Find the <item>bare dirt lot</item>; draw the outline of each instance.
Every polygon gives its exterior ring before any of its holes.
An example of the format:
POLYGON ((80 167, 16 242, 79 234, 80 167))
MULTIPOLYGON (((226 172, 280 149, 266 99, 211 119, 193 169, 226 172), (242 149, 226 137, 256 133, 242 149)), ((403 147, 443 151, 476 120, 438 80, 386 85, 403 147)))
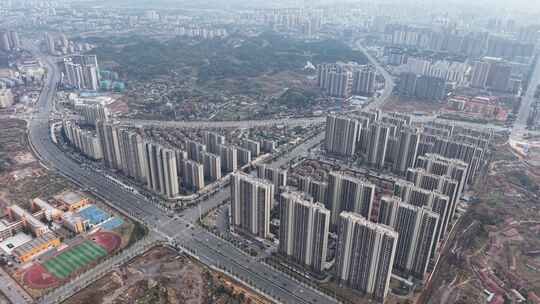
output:
POLYGON ((26 134, 26 121, 15 119, 2 120, 2 128, 0 131, 0 199, 4 201, 3 205, 17 204, 24 207, 28 207, 30 200, 41 195, 47 197, 57 193, 72 185, 61 177, 50 173, 43 169, 32 155, 27 143, 26 134))
POLYGON ((217 303, 269 303, 244 287, 235 283, 220 274, 211 271, 202 265, 185 256, 179 255, 171 249, 163 247, 156 247, 143 255, 136 258, 128 264, 116 269, 64 303, 69 304, 94 304, 98 303, 125 304, 129 303, 146 304, 156 303, 171 304, 179 303, 194 304, 217 303))
POLYGON ((396 96, 392 96, 389 102, 384 105, 382 109, 384 111, 388 111, 408 113, 412 113, 419 112, 427 114, 437 113, 440 109, 444 107, 444 104, 433 102, 429 102, 412 99, 402 98, 396 96))

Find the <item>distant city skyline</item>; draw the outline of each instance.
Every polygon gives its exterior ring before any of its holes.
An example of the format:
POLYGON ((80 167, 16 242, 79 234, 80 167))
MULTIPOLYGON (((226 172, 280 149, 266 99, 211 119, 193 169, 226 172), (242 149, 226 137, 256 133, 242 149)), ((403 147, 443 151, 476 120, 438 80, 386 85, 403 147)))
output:
MULTIPOLYGON (((499 0, 477 0, 473 1, 459 0, 447 0, 443 3, 438 0, 385 0, 381 1, 373 0, 267 0, 204 0, 195 2, 186 0, 160 0, 151 2, 134 0, 114 0, 105 2, 95 1, 95 5, 106 5, 111 6, 118 5, 122 6, 129 5, 133 8, 151 8, 160 9, 160 5, 164 5, 163 9, 174 7, 181 8, 190 8, 227 9, 240 8, 245 9, 249 8, 310 7, 340 5, 350 5, 366 3, 378 5, 396 4, 397 5, 422 5, 434 8, 440 7, 444 10, 450 10, 455 9, 454 5, 473 8, 482 8, 489 11, 501 11, 498 13, 511 13, 507 10, 517 11, 530 14, 540 13, 540 3, 526 0, 517 0, 513 1, 499 0)), ((90 1, 73 1, 71 2, 82 4, 90 4, 90 1)))

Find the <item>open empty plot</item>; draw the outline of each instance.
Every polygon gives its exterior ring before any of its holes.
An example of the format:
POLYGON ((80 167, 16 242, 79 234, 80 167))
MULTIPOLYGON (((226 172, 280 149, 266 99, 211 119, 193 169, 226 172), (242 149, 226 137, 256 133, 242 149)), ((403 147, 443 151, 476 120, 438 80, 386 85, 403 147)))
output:
POLYGON ((91 241, 86 241, 71 249, 66 250, 53 258, 43 263, 43 266, 51 273, 59 279, 64 279, 70 276, 72 273, 90 263, 108 254, 105 249, 91 241))

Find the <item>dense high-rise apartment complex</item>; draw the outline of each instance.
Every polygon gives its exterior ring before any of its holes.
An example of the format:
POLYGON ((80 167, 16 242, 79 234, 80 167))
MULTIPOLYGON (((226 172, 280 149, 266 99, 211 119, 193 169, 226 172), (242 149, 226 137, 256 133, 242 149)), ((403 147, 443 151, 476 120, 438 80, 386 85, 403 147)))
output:
POLYGON ((325 146, 328 153, 345 156, 353 156, 356 150, 356 146, 360 130, 360 126, 357 120, 344 117, 332 116, 328 116, 326 125, 325 146))
POLYGON ((64 64, 65 74, 64 83, 76 89, 83 89, 85 86, 84 82, 83 69, 81 65, 80 64, 76 64, 69 60, 70 59, 66 59, 64 60, 64 64))
POLYGON ((74 121, 63 120, 63 127, 64 133, 69 142, 84 155, 94 160, 101 160, 103 157, 103 153, 101 143, 99 139, 96 135, 89 131, 81 129, 74 121))
POLYGON ((298 189, 303 192, 311 196, 315 202, 319 202, 324 204, 326 206, 328 205, 327 200, 328 183, 320 181, 313 180, 312 178, 299 176, 298 179, 298 189))
POLYGON ((487 86, 487 81, 489 74, 490 67, 490 63, 488 62, 478 60, 473 63, 473 64, 470 81, 470 85, 475 88, 486 88, 487 86))
POLYGON ((69 86, 76 89, 84 90, 97 91, 99 88, 100 75, 99 74, 99 67, 97 61, 97 57, 94 55, 77 55, 64 59, 64 64, 65 72, 64 83, 69 86))
POLYGON ((451 124, 440 122, 428 122, 423 127, 424 131, 421 143, 421 152, 419 156, 429 153, 434 154, 438 154, 442 157, 461 160, 468 165, 466 180, 466 184, 471 184, 477 175, 479 169, 485 165, 486 157, 491 139, 493 134, 493 130, 476 130, 455 126, 451 124))
POLYGON ((355 94, 367 96, 372 96, 375 92, 375 84, 376 70, 374 66, 366 65, 361 67, 353 72, 353 76, 352 93, 355 94))
POLYGON ((328 237, 330 222, 330 211, 321 204, 306 200, 304 196, 296 192, 286 192, 282 194, 280 213, 279 248, 279 252, 291 258, 296 262, 307 266, 317 272, 321 272, 324 268, 326 260, 328 241, 328 237))
POLYGON ((422 100, 432 101, 431 102, 442 100, 445 98, 446 88, 446 83, 444 79, 439 77, 430 76, 422 75, 417 78, 415 86, 414 97, 422 100))
POLYGON ((103 158, 106 166, 113 169, 122 170, 122 162, 120 150, 120 146, 117 125, 101 121, 96 122, 96 128, 97 134, 101 144, 103 151, 103 158))
POLYGON ((155 143, 147 142, 134 130, 122 128, 115 124, 98 121, 96 127, 100 145, 103 151, 103 159, 107 167, 120 170, 127 176, 147 184, 150 189, 163 196, 170 199, 177 197, 179 193, 180 181, 185 188, 196 192, 206 186, 205 179, 210 182, 214 182, 220 179, 222 170, 221 157, 204 151, 206 146, 193 141, 187 141, 188 152, 176 149, 170 149, 155 143), (191 158, 201 159, 198 161, 191 160, 188 155, 191 150, 191 158))
POLYGON ((261 149, 262 151, 267 153, 271 153, 277 148, 277 144, 276 141, 264 139, 262 140, 261 149))
POLYGON ((391 138, 395 135, 395 126, 389 124, 376 122, 370 125, 370 128, 367 136, 368 140, 367 155, 367 162, 370 166, 378 168, 383 168, 385 164, 389 150, 389 142, 391 138))
POLYGON ((459 85, 463 85, 465 82, 465 77, 471 67, 468 63, 445 59, 441 60, 435 60, 426 58, 409 56, 404 64, 401 65, 398 69, 403 73, 410 73, 410 75, 414 75, 431 77, 443 80, 443 83, 447 82, 459 85))
POLYGON ((466 185, 466 180, 468 168, 468 164, 462 160, 444 157, 440 155, 436 154, 429 153, 418 158, 416 166, 419 168, 425 169, 427 173, 448 177, 458 182, 458 188, 456 198, 459 198, 466 185))
POLYGON ((425 207, 436 213, 439 217, 439 219, 435 233, 435 240, 431 250, 433 255, 437 248, 439 240, 442 240, 446 228, 444 225, 450 221, 449 217, 451 205, 450 198, 446 195, 437 191, 428 190, 419 187, 410 182, 399 180, 394 184, 394 196, 398 197, 402 202, 421 207, 425 207))
POLYGON ((246 149, 237 147, 236 149, 237 151, 237 160, 238 166, 242 167, 250 163, 251 161, 251 155, 252 157, 251 151, 246 149))
POLYGON ((98 120, 96 123, 96 129, 97 133, 103 153, 103 157, 105 165, 110 168, 120 170, 127 176, 142 182, 147 182, 147 167, 145 154, 144 140, 136 131, 122 128, 115 124, 98 120))
POLYGON ((351 117, 339 117, 332 115, 327 116, 325 145, 326 151, 330 154, 351 157, 358 155, 368 166, 379 169, 388 169, 397 174, 404 176, 408 168, 415 167, 417 159, 429 154, 437 154, 442 158, 458 160, 467 165, 465 184, 471 185, 480 170, 485 166, 493 131, 476 131, 469 128, 457 127, 450 124, 437 121, 428 122, 421 125, 412 125, 410 116, 396 113, 387 113, 383 114, 372 111, 358 113, 351 117))
POLYGON ((319 87, 325 91, 329 96, 341 98, 345 98, 350 96, 352 83, 352 73, 344 68, 344 66, 340 64, 324 64, 318 66, 318 81, 319 87))
POLYGON ((217 133, 213 132, 205 132, 204 135, 204 144, 207 146, 208 152, 215 154, 219 154, 220 152, 220 146, 225 144, 226 141, 225 136, 223 136, 217 133))
POLYGON ((211 153, 203 152, 202 154, 204 169, 204 178, 212 182, 216 181, 221 178, 221 160, 220 156, 211 153))
POLYGON ((464 162, 454 159, 449 159, 433 154, 427 154, 426 157, 420 157, 417 162, 418 168, 409 168, 406 176, 407 180, 424 189, 436 191, 449 197, 450 202, 446 218, 441 218, 443 227, 442 236, 444 236, 447 229, 455 214, 458 202, 464 189, 467 166, 464 162))
POLYGON ((393 162, 393 170, 394 172, 402 175, 405 174, 408 168, 413 167, 417 158, 419 144, 421 135, 418 129, 410 127, 412 128, 406 128, 402 130, 398 139, 397 140, 397 145, 395 151, 395 156, 393 162))
POLYGON ((488 89, 501 92, 505 92, 509 90, 510 79, 512 72, 512 66, 499 58, 490 58, 486 57, 481 60, 474 61, 470 79, 470 86, 475 88, 488 89))
POLYGON ((274 186, 274 190, 276 195, 280 195, 280 190, 286 186, 287 186, 287 170, 282 170, 278 168, 273 168, 265 164, 257 164, 257 177, 263 179, 270 181, 274 186))
POLYGON ((349 211, 358 213, 367 219, 370 219, 375 192, 375 186, 368 181, 338 172, 331 172, 329 175, 327 204, 331 212, 331 224, 333 225, 337 223, 339 215, 342 211, 349 211))
POLYGON ((346 98, 350 96, 351 94, 352 72, 342 70, 343 71, 331 71, 328 76, 329 80, 329 84, 326 91, 329 96, 340 98, 346 98))
POLYGON ((457 140, 454 138, 443 138, 439 137, 434 142, 430 151, 430 153, 439 155, 446 158, 460 160, 467 164, 468 166, 465 179, 467 184, 471 185, 479 170, 485 164, 485 155, 486 149, 481 147, 478 143, 471 143, 461 140, 457 140))
POLYGON ((393 267, 398 240, 398 234, 391 228, 387 226, 371 222, 356 213, 350 212, 344 212, 339 215, 338 232, 338 243, 336 257, 336 278, 339 283, 368 295, 379 301, 384 301, 389 291, 389 285, 393 267))
POLYGON ((179 176, 182 176, 183 172, 183 161, 185 160, 189 160, 187 153, 187 152, 182 150, 176 149, 175 152, 177 163, 177 172, 179 176))
POLYGON ((512 66, 507 63, 502 61, 498 61, 491 64, 490 71, 487 80, 487 85, 491 90, 499 92, 507 92, 510 88, 510 79, 512 72, 512 66))
POLYGON ((416 73, 410 72, 402 72, 399 76, 399 82, 397 88, 398 93, 399 91, 399 96, 408 97, 414 97, 415 92, 416 88, 416 83, 418 76, 416 73))
MULTIPOLYGON (((531 58, 534 54, 535 41, 537 40, 537 28, 522 31, 517 35, 518 39, 506 33, 515 32, 516 28, 508 28, 503 30, 506 32, 504 36, 499 36, 495 33, 490 33, 487 31, 465 31, 461 33, 457 33, 454 31, 442 31, 439 29, 428 29, 424 27, 416 27, 407 25, 395 24, 385 26, 385 31, 387 35, 386 43, 394 45, 394 49, 399 47, 404 48, 412 46, 417 49, 428 50, 439 52, 455 54, 460 54, 470 57, 476 58, 486 56, 516 60, 519 58, 531 58)), ((497 31, 502 31, 491 24, 488 24, 488 28, 497 31)))
POLYGON ((221 160, 221 168, 223 172, 227 173, 234 172, 238 169, 237 150, 235 146, 220 145, 219 148, 219 153, 221 160))
POLYGON ((250 235, 262 238, 268 238, 270 234, 270 211, 274 195, 274 186, 270 183, 264 180, 253 177, 243 173, 233 173, 230 184, 231 190, 231 223, 234 228, 250 235))
POLYGON ((129 130, 118 130, 119 141, 122 170, 126 175, 139 181, 145 182, 147 177, 146 172, 146 168, 147 166, 145 162, 144 151, 144 142, 142 136, 135 131, 129 130))
POLYGON ((198 191, 205 187, 204 176, 204 166, 201 164, 191 160, 182 160, 182 183, 185 188, 190 189, 194 191, 198 191))
POLYGON ((179 195, 179 180, 176 159, 176 154, 174 150, 162 146, 158 144, 147 142, 145 145, 145 155, 147 167, 147 186, 152 190, 168 198, 173 198, 179 195))
POLYGON ((82 67, 83 83, 83 87, 81 87, 87 90, 94 91, 100 90, 99 89, 100 85, 99 80, 100 82, 100 77, 98 69, 98 67, 93 65, 85 65, 82 67))
POLYGON ((106 106, 100 104, 96 104, 76 103, 74 107, 77 113, 83 117, 82 122, 89 125, 94 126, 96 125, 97 121, 108 122, 110 115, 110 113, 106 106))
POLYGON ((509 59, 520 58, 529 58, 534 56, 535 44, 533 43, 524 41, 520 39, 513 39, 505 37, 494 36, 490 36, 487 42, 487 46, 485 50, 486 51, 485 55, 492 57, 509 59))
POLYGON ((397 92, 399 96, 408 97, 434 102, 443 99, 445 95, 446 85, 445 79, 438 77, 418 74, 410 72, 402 72, 399 77, 399 82, 397 92))
POLYGON ((188 140, 185 142, 187 154, 189 159, 198 162, 203 162, 203 156, 202 158, 203 152, 207 152, 207 146, 193 140, 188 140))
POLYGON ((317 67, 317 80, 318 86, 326 92, 330 96, 340 98, 347 98, 354 94, 369 96, 373 95, 375 91, 376 69, 370 65, 359 65, 355 63, 337 63, 335 64, 322 64, 317 67))
POLYGON ((436 235, 436 230, 440 216, 427 207, 420 207, 405 203, 396 197, 382 196, 381 201, 378 222, 392 227, 399 234, 394 264, 394 268, 396 269, 415 276, 420 279, 424 278, 430 260, 432 256, 432 249, 434 242, 437 242, 436 235))
POLYGON ((242 142, 242 148, 246 149, 246 150, 250 151, 252 157, 254 157, 254 158, 259 156, 261 151, 261 147, 259 142, 254 140, 248 139, 244 139, 242 142))

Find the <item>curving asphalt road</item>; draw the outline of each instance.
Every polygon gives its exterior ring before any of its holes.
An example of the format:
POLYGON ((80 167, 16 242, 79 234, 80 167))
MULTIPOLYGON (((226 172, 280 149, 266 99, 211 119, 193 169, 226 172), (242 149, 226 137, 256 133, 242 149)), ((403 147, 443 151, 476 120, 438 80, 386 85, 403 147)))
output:
POLYGON ((365 107, 366 110, 377 109, 382 107, 388 100, 391 97, 395 84, 394 80, 391 74, 363 47, 360 40, 355 42, 355 46, 358 50, 362 51, 367 58, 370 63, 374 66, 379 74, 383 76, 385 83, 383 91, 381 95, 372 102, 365 107))

